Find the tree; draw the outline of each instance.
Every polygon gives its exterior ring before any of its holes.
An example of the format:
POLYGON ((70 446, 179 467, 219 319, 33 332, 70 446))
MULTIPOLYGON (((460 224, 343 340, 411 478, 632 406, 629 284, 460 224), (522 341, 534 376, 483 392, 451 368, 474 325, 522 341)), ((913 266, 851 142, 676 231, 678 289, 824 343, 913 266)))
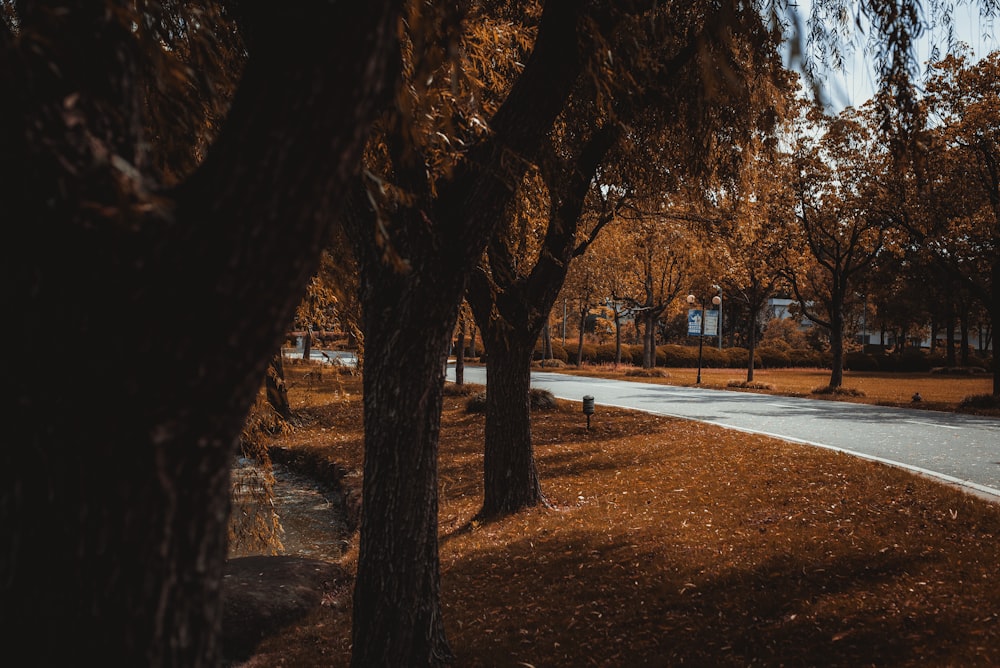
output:
POLYGON ((638 322, 642 322, 643 336, 643 368, 653 368, 656 363, 656 324, 674 301, 690 289, 695 273, 695 265, 701 249, 697 236, 687 226, 686 222, 675 220, 660 220, 644 217, 633 221, 630 235, 630 248, 634 249, 635 259, 632 269, 633 274, 632 291, 620 296, 630 307, 638 322))
POLYGON ((246 4, 238 18, 213 3, 18 2, 5 4, 0 31, 0 186, 6 218, 22 231, 20 244, 5 246, 4 302, 11 309, 13 337, 24 348, 10 371, 18 380, 13 420, 16 446, 3 448, 0 512, 0 633, 7 651, 41 665, 97 664, 210 666, 218 664, 222 569, 225 561, 230 468, 245 418, 319 258, 320 246, 359 158, 367 127, 394 87, 398 2, 372 2, 356 8, 350 24, 327 2, 263 7, 246 4), (58 351, 68 340, 80 353, 69 367, 58 351), (225 120, 205 110, 229 108, 225 120))
MULTIPOLYGON (((6 303, 15 317, 13 336, 26 347, 11 370, 17 382, 15 427, 23 445, 5 449, 0 522, 3 553, 0 627, 11 653, 32 652, 41 662, 209 666, 219 657, 216 637, 231 457, 248 408, 312 275, 331 222, 355 180, 370 122, 386 107, 412 111, 408 90, 395 98, 402 2, 359 3, 346 23, 340 6, 312 0, 292 5, 241 2, 235 15, 220 3, 3 2, 0 37, 0 198, 23 237, 7 247, 6 303), (65 373, 63 361, 51 355, 65 336, 86 351, 57 396, 46 379, 65 373), (35 630, 60 628, 60 642, 31 643, 35 630), (59 330, 47 326, 57 314, 65 325, 59 330)), ((583 66, 578 27, 602 24, 603 7, 549 0, 531 57, 499 110, 490 110, 491 136, 464 149, 461 167, 437 179, 435 195, 404 199, 399 210, 353 227, 352 245, 361 257, 366 353, 366 487, 355 635, 357 663, 429 664, 443 659, 436 589, 434 470, 440 368, 465 278, 489 237, 510 190, 524 171, 503 158, 529 161, 583 66), (396 345, 417 331, 420 344, 396 345), (444 257, 442 273, 429 266, 444 257)), ((415 39, 406 45, 428 62, 430 39, 415 39)), ((412 136, 398 132, 394 155, 413 145, 412 136)), ((385 194, 369 180, 375 203, 385 194)), ((435 31, 455 24, 430 21, 435 31)))
MULTIPOLYGON (((1000 320, 1000 128, 1000 52, 995 52, 974 65, 968 65, 964 56, 949 56, 933 66, 934 73, 927 85, 927 126, 922 136, 923 147, 915 153, 913 177, 896 191, 906 206, 899 220, 912 237, 924 247, 961 286, 985 305, 992 324, 1000 320)), ((994 354, 993 394, 1000 394, 1000 358, 994 354)))
MULTIPOLYGON (((615 138, 615 131, 597 131, 578 149, 583 155, 571 154, 564 162, 551 157, 542 172, 549 196, 549 206, 542 229, 544 235, 533 258, 525 257, 526 249, 514 249, 508 245, 510 241, 525 244, 528 234, 495 234, 484 261, 470 283, 469 300, 477 319, 487 353, 487 393, 484 474, 484 501, 479 518, 492 518, 543 502, 534 461, 531 439, 529 395, 530 385, 530 363, 538 336, 548 324, 549 315, 562 287, 571 258, 582 253, 611 216, 605 213, 582 242, 577 240, 582 208, 596 169, 615 138)), ((539 225, 530 210, 515 216, 513 223, 523 227, 539 225)))
POLYGON ((796 152, 794 186, 797 203, 796 220, 798 234, 806 254, 790 253, 786 274, 805 317, 829 331, 832 360, 830 388, 841 387, 843 380, 845 309, 855 295, 853 286, 885 246, 887 222, 880 214, 881 209, 871 203, 878 197, 873 176, 884 172, 876 157, 867 152, 872 145, 866 126, 853 110, 849 109, 834 119, 827 119, 813 113, 810 118, 824 122, 822 134, 816 139, 803 136, 796 152))
POLYGON ((769 298, 773 295, 782 277, 783 258, 787 257, 790 242, 794 237, 788 228, 794 209, 794 198, 791 186, 789 156, 781 154, 772 148, 759 151, 747 161, 734 206, 735 211, 732 217, 723 217, 712 246, 719 247, 722 257, 721 272, 728 296, 743 303, 746 309, 748 362, 746 379, 748 383, 754 380, 755 356, 761 319, 769 298))
MULTIPOLYGON (((515 195, 511 184, 519 184, 554 123, 585 64, 585 46, 618 20, 617 9, 552 0, 544 4, 530 56, 494 113, 484 117, 489 133, 471 129, 470 116, 464 116, 469 132, 459 126, 455 138, 466 148, 455 159, 433 148, 437 131, 415 134, 412 126, 396 113, 382 120, 379 143, 369 151, 366 189, 358 187, 343 220, 362 274, 360 288, 366 353, 363 372, 365 431, 363 510, 355 594, 352 662, 356 665, 437 665, 450 660, 440 610, 437 541, 437 445, 446 355, 469 276, 515 195)), ((458 100, 448 94, 422 95, 415 85, 453 70, 442 56, 443 71, 418 64, 405 91, 417 90, 418 96, 400 101, 398 108, 411 111, 426 104, 440 108, 458 100)), ((410 16, 410 27, 424 21, 451 27, 463 24, 446 9, 436 15, 432 7, 427 17, 410 16)), ((453 53, 461 50, 445 44, 423 43, 422 53, 453 53)), ((421 119, 435 114, 425 113, 407 117, 421 119)), ((468 24, 487 17, 475 14, 468 24)))

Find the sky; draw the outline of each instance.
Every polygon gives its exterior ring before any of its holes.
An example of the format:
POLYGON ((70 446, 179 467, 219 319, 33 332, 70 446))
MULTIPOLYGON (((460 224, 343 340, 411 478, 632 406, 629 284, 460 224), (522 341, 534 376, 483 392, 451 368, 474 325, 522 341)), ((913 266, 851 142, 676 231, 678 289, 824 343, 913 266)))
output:
MULTIPOLYGON (((833 111, 838 112, 847 106, 859 106, 871 98, 877 85, 877 75, 872 64, 873 58, 860 47, 855 47, 852 54, 845 59, 844 71, 838 72, 829 72, 825 75, 821 88, 824 98, 833 111)), ((993 51, 1000 49, 1000 15, 991 19, 980 18, 978 3, 959 2, 953 11, 955 40, 967 43, 973 53, 972 63, 993 51)), ((942 56, 947 48, 947 35, 942 27, 926 29, 917 46, 916 59, 923 72, 935 43, 942 56)), ((808 17, 811 0, 798 0, 800 16, 808 17)), ((930 20, 931 16, 925 16, 925 20, 930 20)))

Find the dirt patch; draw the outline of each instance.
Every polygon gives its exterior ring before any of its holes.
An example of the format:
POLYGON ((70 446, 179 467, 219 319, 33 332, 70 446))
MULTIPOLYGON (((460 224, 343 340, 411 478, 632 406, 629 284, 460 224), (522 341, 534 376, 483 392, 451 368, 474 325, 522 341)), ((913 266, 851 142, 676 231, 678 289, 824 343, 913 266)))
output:
POLYGON ((332 605, 349 586, 350 577, 339 565, 324 561, 290 556, 254 556, 228 560, 223 581, 223 643, 224 665, 233 666, 248 659, 262 640, 276 633, 325 603, 332 605))

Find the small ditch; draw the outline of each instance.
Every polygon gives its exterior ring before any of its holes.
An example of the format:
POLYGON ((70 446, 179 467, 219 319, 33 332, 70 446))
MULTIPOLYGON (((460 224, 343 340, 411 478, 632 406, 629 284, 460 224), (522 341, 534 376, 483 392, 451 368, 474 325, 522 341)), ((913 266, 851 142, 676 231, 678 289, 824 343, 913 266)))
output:
MULTIPOLYGON (((272 463, 272 471, 275 479, 273 504, 283 531, 280 537, 283 549, 279 554, 331 561, 338 561, 348 546, 349 529, 340 495, 313 479, 278 463, 272 463)), ((258 556, 264 552, 233 549, 230 557, 258 556)))

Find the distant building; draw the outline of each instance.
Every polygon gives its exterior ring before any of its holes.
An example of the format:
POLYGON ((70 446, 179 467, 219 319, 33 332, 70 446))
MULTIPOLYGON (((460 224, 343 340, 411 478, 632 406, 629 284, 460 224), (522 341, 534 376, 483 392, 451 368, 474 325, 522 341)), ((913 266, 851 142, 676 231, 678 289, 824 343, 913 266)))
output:
MULTIPOLYGON (((791 306, 797 303, 797 300, 773 297, 768 299, 768 303, 766 311, 767 315, 771 318, 787 319, 793 317, 791 306)), ((814 324, 807 318, 803 315, 799 321, 799 329, 803 331, 811 328, 814 324)))

